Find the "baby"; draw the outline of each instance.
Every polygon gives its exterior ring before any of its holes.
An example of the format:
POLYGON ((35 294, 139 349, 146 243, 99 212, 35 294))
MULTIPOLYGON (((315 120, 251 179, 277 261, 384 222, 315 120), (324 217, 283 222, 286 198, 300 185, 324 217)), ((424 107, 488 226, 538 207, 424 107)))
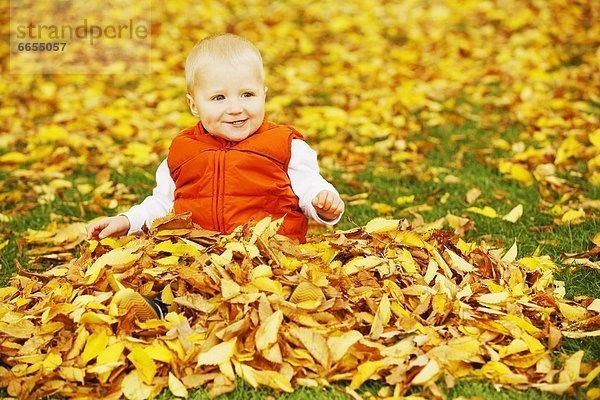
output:
POLYGON ((87 225, 88 239, 102 239, 109 236, 119 236, 140 231, 144 224, 150 227, 154 219, 165 215, 172 210, 176 213, 191 211, 193 221, 207 229, 227 233, 252 219, 257 221, 270 214, 274 218, 286 217, 278 233, 305 243, 308 224, 307 216, 322 224, 332 225, 338 222, 344 210, 344 204, 335 188, 320 175, 316 154, 303 140, 302 135, 290 126, 271 123, 265 117, 266 88, 261 54, 252 43, 232 33, 206 37, 193 48, 186 61, 187 102, 192 114, 200 119, 198 124, 179 133, 172 141, 167 158, 160 165, 156 173, 157 183, 152 195, 123 214, 98 220, 87 225))

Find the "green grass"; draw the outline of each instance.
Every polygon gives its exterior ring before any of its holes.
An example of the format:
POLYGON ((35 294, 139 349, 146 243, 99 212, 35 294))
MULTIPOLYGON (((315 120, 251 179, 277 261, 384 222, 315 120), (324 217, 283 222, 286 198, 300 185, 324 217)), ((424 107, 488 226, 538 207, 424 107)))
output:
MULTIPOLYGON (((555 216, 544 213, 540 206, 544 200, 555 205, 560 197, 547 199, 539 193, 537 184, 525 185, 504 178, 477 150, 489 146, 489 135, 470 123, 451 130, 433 129, 430 136, 415 137, 408 140, 427 140, 435 143, 418 163, 410 163, 403 169, 385 159, 374 159, 362 172, 352 175, 339 171, 324 171, 345 197, 368 191, 369 204, 347 205, 346 215, 350 220, 344 218, 337 228, 346 229, 356 224, 361 225, 378 216, 414 218, 405 208, 426 203, 431 206, 430 210, 419 212, 428 223, 449 213, 471 217, 475 223, 475 228, 467 233, 466 240, 478 242, 482 239, 496 246, 507 248, 516 240, 519 248, 519 256, 531 255, 536 250, 551 257, 560 266, 555 278, 565 281, 568 298, 583 295, 600 298, 600 273, 596 270, 560 264, 563 253, 583 251, 591 247, 590 240, 600 229, 597 214, 587 218, 583 224, 558 226, 553 223, 555 216), (503 215, 519 203, 524 205, 524 216, 515 224, 499 219, 492 219, 465 211, 468 206, 484 207, 488 205, 503 215), (414 203, 396 207, 394 212, 380 214, 370 206, 374 202, 394 205, 398 196, 415 195, 414 203), (466 204, 465 193, 475 185, 483 192, 474 204, 466 204), (461 178, 459 183, 445 183, 444 178, 451 174, 461 178), (465 153, 462 162, 455 162, 458 151, 465 153), (441 200, 447 192, 447 201, 442 204, 441 200)), ((0 278, 3 284, 16 271, 14 259, 27 268, 28 256, 18 251, 17 243, 28 229, 41 229, 50 223, 52 214, 87 221, 99 214, 86 212, 78 203, 89 201, 90 195, 82 196, 70 189, 49 204, 40 205, 2 225, 0 233, 10 244, 0 252, 0 278)), ((558 399, 564 397, 541 393, 536 390, 517 391, 513 389, 497 390, 490 382, 464 379, 446 391, 449 399, 477 396, 487 399, 558 399)), ((234 399, 262 399, 271 397, 277 399, 346 399, 343 389, 334 387, 317 389, 299 388, 292 394, 280 394, 264 388, 254 389, 240 381, 235 391, 219 398, 234 399)), ((131 169, 122 174, 114 172, 110 179, 129 188, 129 194, 141 199, 151 192, 156 164, 146 169, 131 169)), ((600 341, 592 339, 564 339, 560 351, 569 354, 581 349, 586 351, 586 360, 600 360, 600 341)), ((572 179, 581 194, 588 199, 600 198, 600 189, 580 180, 572 179)), ((76 170, 67 180, 94 183, 94 176, 76 170)), ((0 169, 0 179, 6 182, 4 189, 9 190, 16 186, 9 173, 0 169)), ((376 394, 382 384, 368 381, 360 391, 376 394)), ((191 391, 190 399, 208 399, 208 392, 204 389, 191 391)), ((518 137, 520 129, 512 126, 505 134, 511 139, 518 137)), ((493 151, 485 157, 507 156, 500 151, 493 151)), ((164 391, 157 399, 171 399, 170 392, 164 391)), ((12 209, 10 204, 0 205, 0 213, 12 209)), ((115 214, 115 210, 103 209, 105 215, 115 214)), ((584 390, 578 389, 576 397, 584 396, 584 390)), ((119 211, 127 206, 121 203, 119 211)))

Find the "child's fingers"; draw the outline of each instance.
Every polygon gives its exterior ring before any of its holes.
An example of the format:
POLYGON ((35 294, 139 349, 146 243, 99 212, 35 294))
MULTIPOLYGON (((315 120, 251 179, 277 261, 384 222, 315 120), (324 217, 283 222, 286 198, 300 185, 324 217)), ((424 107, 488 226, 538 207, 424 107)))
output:
POLYGON ((334 193, 327 191, 322 192, 324 193, 323 198, 321 204, 322 204, 321 209, 327 211, 331 210, 332 204, 334 200, 334 193))
POLYGON ((320 210, 323 206, 323 202, 326 197, 326 194, 328 194, 324 191, 322 191, 317 194, 312 201, 312 205, 317 208, 320 208, 320 210))
POLYGON ((87 227, 87 240, 97 237, 98 233, 99 232, 103 229, 103 225, 102 227, 103 220, 99 221, 97 221, 89 224, 87 227))
POLYGON ((332 205, 332 210, 335 212, 336 216, 341 214, 343 212, 344 208, 344 204, 342 200, 338 197, 332 205))
POLYGON ((323 190, 313 199, 312 204, 316 208, 321 212, 326 212, 330 214, 340 215, 344 208, 343 202, 339 196, 333 192, 325 190, 323 190))
POLYGON ((320 202, 320 208, 325 211, 328 211, 331 206, 331 197, 329 192, 325 192, 321 201, 320 202))
POLYGON ((119 235, 123 229, 123 227, 119 224, 117 220, 113 219, 110 223, 106 225, 98 235, 99 238, 101 239, 115 235, 119 235))
POLYGON ((110 236, 114 233, 114 230, 110 224, 108 226, 101 231, 99 232, 98 237, 99 239, 103 239, 110 236))

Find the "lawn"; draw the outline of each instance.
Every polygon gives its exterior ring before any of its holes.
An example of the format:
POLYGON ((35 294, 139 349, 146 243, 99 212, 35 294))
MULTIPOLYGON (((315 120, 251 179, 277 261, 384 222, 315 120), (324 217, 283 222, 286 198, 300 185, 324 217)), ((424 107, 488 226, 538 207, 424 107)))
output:
MULTIPOLYGON (((9 47, 0 47, 2 96, 0 112, 0 276, 3 287, 20 268, 38 272, 80 256, 88 242, 67 249, 55 248, 43 236, 64 225, 124 211, 152 192, 155 169, 166 155, 170 140, 178 131, 196 122, 186 109, 183 63, 191 45, 207 34, 227 30, 251 39, 263 53, 268 86, 267 115, 271 120, 296 126, 318 153, 322 174, 336 186, 346 204, 345 218, 332 230, 312 225, 309 234, 315 236, 365 225, 374 218, 407 219, 416 229, 434 221, 466 242, 507 250, 516 242, 519 257, 548 256, 556 265, 555 280, 563 282, 567 300, 600 299, 600 278, 597 249, 600 245, 600 129, 600 109, 597 41, 600 28, 593 18, 599 13, 593 2, 565 3, 553 0, 539 4, 514 0, 502 5, 485 2, 408 2, 364 1, 342 4, 332 1, 302 3, 294 0, 280 3, 220 1, 189 4, 174 2, 152 8, 153 50, 146 74, 101 75, 9 74, 9 47), (502 218, 520 205, 523 212, 511 221, 502 218)), ((528 399, 598 398, 598 377, 587 388, 571 387, 562 396, 530 389, 520 392, 505 385, 498 389, 488 381, 461 377, 453 387, 440 378, 437 385, 447 398, 528 399)), ((288 395, 265 388, 254 389, 238 378, 236 389, 223 398, 346 399, 345 385, 322 389, 300 388, 288 395)), ((600 360, 600 345, 596 337, 564 339, 552 356, 557 365, 581 349, 588 373, 600 360)), ((357 392, 365 397, 392 395, 382 381, 367 381, 357 392)), ((190 399, 209 398, 206 389, 190 391, 190 399)), ((417 385, 407 393, 423 394, 417 385)), ((165 390, 157 398, 171 398, 165 390)), ((0 28, 8 35, 9 25, 0 28)))

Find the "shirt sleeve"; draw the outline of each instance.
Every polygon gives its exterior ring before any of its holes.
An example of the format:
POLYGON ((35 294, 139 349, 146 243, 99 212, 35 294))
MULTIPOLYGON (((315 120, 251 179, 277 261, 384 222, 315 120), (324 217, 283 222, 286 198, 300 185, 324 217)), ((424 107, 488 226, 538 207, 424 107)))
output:
POLYGON ((126 216, 130 222, 130 229, 127 235, 138 232, 142 229, 144 224, 149 228, 155 219, 166 215, 172 210, 174 203, 174 198, 175 184, 170 174, 166 158, 159 166, 156 172, 156 186, 153 190, 152 195, 148 196, 139 204, 132 207, 126 212, 121 214, 126 216))
POLYGON ((291 183, 292 189, 299 199, 299 205, 305 215, 310 217, 317 222, 324 225, 335 225, 341 218, 343 213, 335 219, 330 221, 323 220, 317 213, 311 202, 321 190, 328 190, 340 195, 335 188, 321 176, 317 160, 317 154, 305 141, 297 139, 293 139, 291 145, 291 158, 288 167, 288 174, 291 183))

